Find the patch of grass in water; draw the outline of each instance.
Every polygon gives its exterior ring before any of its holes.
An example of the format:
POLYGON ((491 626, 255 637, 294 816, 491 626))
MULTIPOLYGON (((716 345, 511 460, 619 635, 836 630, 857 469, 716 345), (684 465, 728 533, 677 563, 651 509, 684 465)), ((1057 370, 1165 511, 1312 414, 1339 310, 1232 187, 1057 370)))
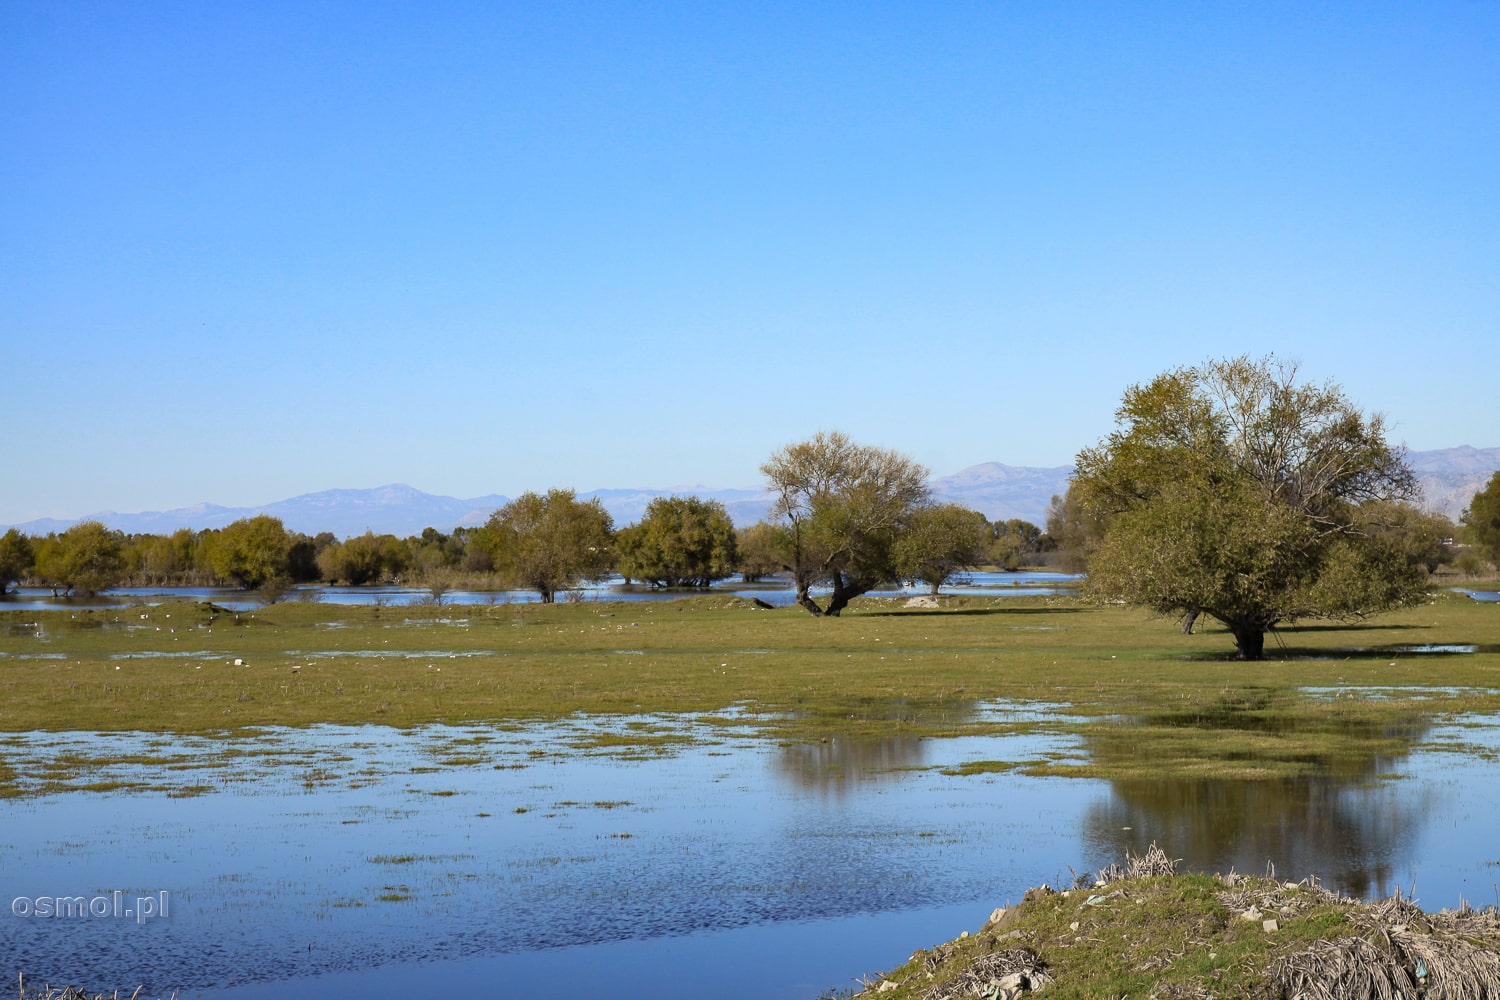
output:
POLYGON ((1002 773, 1010 773, 1020 769, 1024 762, 991 760, 976 760, 963 763, 954 767, 940 769, 940 773, 951 776, 969 776, 981 774, 1002 773))
POLYGON ((569 749, 585 751, 618 748, 638 750, 652 748, 659 749, 692 745, 701 741, 691 734, 670 732, 645 733, 633 732, 629 733, 597 732, 567 742, 569 749))
POLYGON ((167 791, 167 798, 188 798, 204 795, 215 790, 214 786, 203 784, 179 786, 167 791))

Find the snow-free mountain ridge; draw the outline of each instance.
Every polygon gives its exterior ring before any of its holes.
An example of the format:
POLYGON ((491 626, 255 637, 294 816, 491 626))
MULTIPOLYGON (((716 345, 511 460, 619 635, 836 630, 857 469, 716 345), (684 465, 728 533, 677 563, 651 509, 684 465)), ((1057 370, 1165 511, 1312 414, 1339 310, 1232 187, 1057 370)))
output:
MULTIPOLYGON (((134 513, 102 512, 70 520, 38 519, 13 526, 32 536, 63 530, 82 520, 95 520, 128 533, 168 534, 182 528, 201 529, 222 527, 242 518, 263 514, 280 518, 287 529, 313 535, 326 531, 342 538, 367 532, 411 536, 430 526, 446 532, 458 526, 479 526, 510 498, 498 494, 465 499, 429 494, 408 485, 394 484, 371 489, 336 489, 311 493, 256 507, 228 507, 206 503, 171 510, 134 513)), ((1049 498, 1066 490, 1071 467, 1015 467, 993 462, 976 465, 930 481, 936 499, 978 509, 991 519, 1019 518, 1043 526, 1049 498)), ((1500 469, 1500 448, 1460 447, 1408 454, 1408 461, 1424 488, 1423 506, 1457 519, 1474 494, 1500 469)), ((745 526, 766 517, 771 499, 762 488, 713 489, 695 486, 666 489, 602 489, 580 494, 583 499, 598 498, 619 526, 639 521, 650 501, 657 496, 690 495, 722 502, 737 525, 745 526)))

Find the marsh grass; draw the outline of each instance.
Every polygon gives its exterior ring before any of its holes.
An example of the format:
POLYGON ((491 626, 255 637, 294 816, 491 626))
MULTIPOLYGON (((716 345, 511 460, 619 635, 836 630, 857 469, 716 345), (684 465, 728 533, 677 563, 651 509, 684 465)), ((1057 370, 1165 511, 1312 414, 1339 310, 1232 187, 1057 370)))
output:
MULTIPOLYGON (((1023 761, 973 762, 974 773, 1019 767, 1029 773, 1118 777, 1167 774, 1261 778, 1349 768, 1373 755, 1404 752, 1429 720, 1500 711, 1500 607, 1436 591, 1429 603, 1367 623, 1305 625, 1280 630, 1269 642, 1266 662, 1235 663, 1231 637, 1213 626, 1183 637, 1169 623, 1133 609, 1093 607, 1068 597, 956 597, 937 608, 903 608, 900 602, 861 598, 836 619, 813 619, 798 608, 766 610, 740 598, 717 596, 663 602, 466 607, 461 621, 446 607, 383 608, 286 602, 243 614, 191 602, 127 609, 0 612, 0 732, 128 731, 247 736, 269 727, 372 723, 403 728, 439 723, 469 727, 439 758, 439 767, 478 766, 490 731, 587 716, 620 716, 624 724, 581 732, 557 752, 662 755, 716 738, 754 737, 796 742, 1032 732, 1075 738, 1076 749, 1023 761), (1037 708, 1021 721, 984 709, 999 702, 1037 708), (1473 645, 1475 653, 1423 655, 1415 647, 1473 645)), ((85 747, 60 755, 47 775, 20 775, 0 743, 0 795, 81 779, 104 762, 85 747)), ((278 754, 233 740, 225 753, 278 754)))

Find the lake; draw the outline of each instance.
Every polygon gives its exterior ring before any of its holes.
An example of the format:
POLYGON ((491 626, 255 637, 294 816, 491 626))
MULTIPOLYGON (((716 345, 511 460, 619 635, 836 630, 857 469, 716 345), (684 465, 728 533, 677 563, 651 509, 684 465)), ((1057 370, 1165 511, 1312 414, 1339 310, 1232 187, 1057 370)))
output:
MULTIPOLYGON (((854 977, 900 964, 915 950, 972 930, 1035 883, 1061 884, 1155 842, 1193 869, 1320 876, 1326 884, 1361 897, 1411 889, 1427 908, 1500 902, 1500 800, 1495 795, 1500 727, 1489 719, 1419 731, 1411 754, 1368 759, 1337 774, 1271 781, 1122 781, 944 773, 969 760, 1026 760, 1077 747, 1072 737, 1022 735, 781 745, 691 717, 582 718, 535 726, 317 727, 233 739, 77 732, 0 736, 0 756, 38 793, 0 802, 0 952, 31 979, 166 994, 252 998, 466 992, 520 996, 804 998, 855 986, 854 977), (104 899, 105 916, 46 918, 17 912, 56 897, 104 899), (49 764, 72 753, 130 758, 48 786, 49 764), (115 891, 127 910, 167 893, 168 915, 114 915, 115 891), (125 781, 139 789, 91 792, 125 781)), ((1021 722, 1066 711, 1057 705, 978 704, 979 715, 1021 722)))
MULTIPOLYGON (((245 611, 264 606, 254 593, 232 588, 198 587, 145 587, 113 589, 92 597, 54 598, 49 590, 27 587, 0 598, 0 610, 30 610, 103 608, 154 604, 177 600, 208 601, 230 610, 245 611)), ((792 605, 796 596, 788 581, 775 579, 756 584, 722 580, 706 591, 666 591, 626 585, 622 577, 614 576, 557 596, 558 600, 611 601, 671 600, 695 593, 731 594, 782 606, 792 605)), ((1023 596, 1074 592, 1082 576, 1048 572, 975 572, 967 574, 964 582, 943 587, 943 595, 1023 596)), ((294 588, 285 599, 360 605, 378 604, 396 606, 423 603, 432 599, 426 588, 391 586, 338 587, 308 585, 294 588)), ((484 605, 538 602, 534 591, 456 591, 444 593, 442 604, 484 605)), ((928 593, 930 588, 924 586, 887 589, 871 592, 872 597, 915 596, 928 593)), ((815 588, 813 594, 827 594, 826 588, 815 588)))

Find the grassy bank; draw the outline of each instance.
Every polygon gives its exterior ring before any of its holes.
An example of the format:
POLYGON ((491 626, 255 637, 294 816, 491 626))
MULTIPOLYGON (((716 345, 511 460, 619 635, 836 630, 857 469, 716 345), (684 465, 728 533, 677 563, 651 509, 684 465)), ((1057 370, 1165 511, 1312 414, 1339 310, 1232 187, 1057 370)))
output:
POLYGON ((899 602, 861 601, 838 619, 813 619, 798 608, 767 610, 732 596, 661 602, 387 608, 290 603, 241 614, 188 603, 124 610, 0 612, 0 732, 81 730, 204 733, 320 723, 410 725, 549 720, 577 713, 680 713, 711 720, 733 705, 750 709, 750 719, 723 720, 786 740, 965 734, 1029 728, 1080 734, 1079 751, 1057 759, 970 762, 970 770, 1023 768, 1033 772, 1125 777, 1149 771, 1247 777, 1304 772, 1399 748, 1420 735, 1420 720, 1463 712, 1500 711, 1500 607, 1437 591, 1429 604, 1362 624, 1286 628, 1268 641, 1269 660, 1251 665, 1230 660, 1232 640, 1213 626, 1189 637, 1136 609, 1091 607, 1070 598, 945 598, 939 609, 906 608, 899 602), (996 699, 1069 707, 1038 722, 1005 722, 972 709, 996 699))
POLYGON ((1500 996, 1500 920, 1493 906, 1480 911, 1468 907, 1429 915, 1399 896, 1371 903, 1342 898, 1309 879, 1297 884, 1231 873, 1175 875, 1173 862, 1155 847, 1145 855, 1058 889, 1044 886, 1028 891, 1019 905, 997 911, 978 932, 917 953, 903 966, 873 981, 862 996, 935 1000, 977 997, 1014 999, 1041 990, 1056 1000, 1113 1000, 1120 997, 1150 997, 1165 1000, 1264 1000, 1287 997, 1321 1000, 1415 996, 1474 1000, 1500 996))

